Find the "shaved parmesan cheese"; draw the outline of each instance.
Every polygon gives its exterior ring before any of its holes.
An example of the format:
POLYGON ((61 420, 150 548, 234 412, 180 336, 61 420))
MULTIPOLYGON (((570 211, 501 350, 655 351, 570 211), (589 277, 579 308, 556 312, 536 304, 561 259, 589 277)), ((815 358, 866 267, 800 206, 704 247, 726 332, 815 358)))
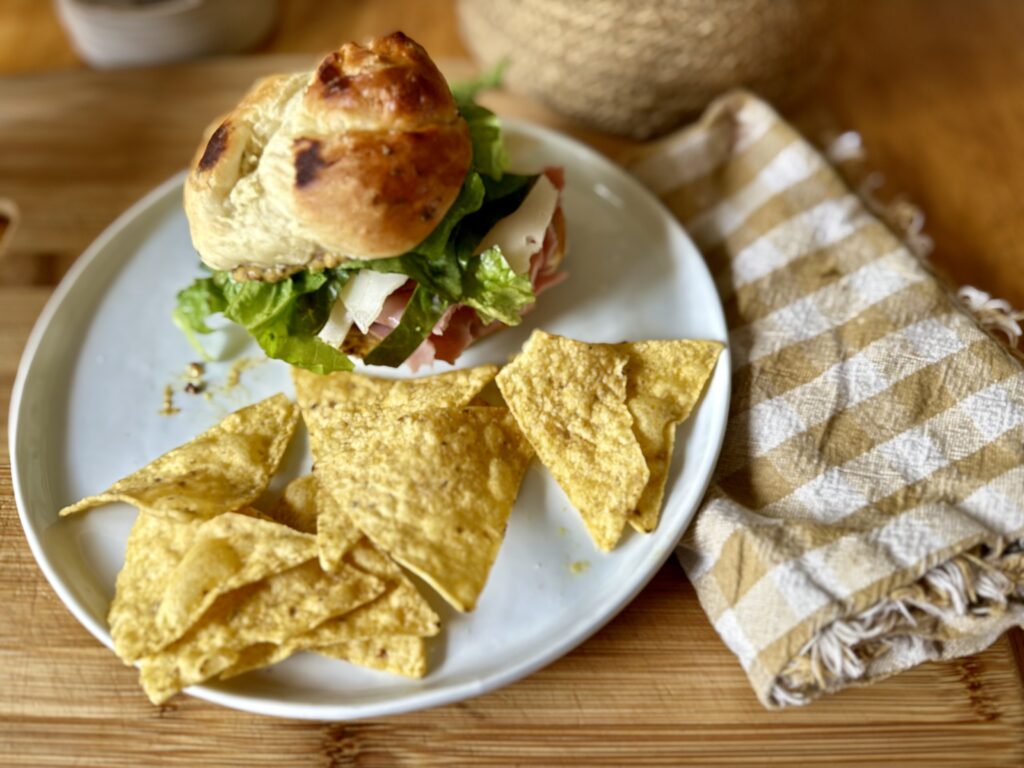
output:
POLYGON ((340 348, 353 322, 352 318, 342 301, 336 300, 326 323, 317 335, 324 342, 336 348, 340 348))
POLYGON ((531 256, 542 248, 546 229, 551 221, 558 203, 559 193, 547 176, 541 174, 525 198, 521 206, 513 213, 497 222, 494 226, 484 237, 476 252, 480 253, 497 244, 512 268, 518 274, 523 274, 529 270, 531 256))
POLYGON ((355 274, 344 286, 339 297, 339 302, 344 304, 351 319, 363 333, 367 333, 372 323, 377 319, 388 296, 404 284, 408 279, 407 275, 392 273, 382 273, 364 269, 355 274))
POLYGON ((345 284, 333 306, 327 322, 318 334, 319 339, 337 348, 341 346, 353 323, 365 334, 379 315, 388 296, 404 284, 409 279, 403 274, 380 273, 365 269, 358 272, 345 284))

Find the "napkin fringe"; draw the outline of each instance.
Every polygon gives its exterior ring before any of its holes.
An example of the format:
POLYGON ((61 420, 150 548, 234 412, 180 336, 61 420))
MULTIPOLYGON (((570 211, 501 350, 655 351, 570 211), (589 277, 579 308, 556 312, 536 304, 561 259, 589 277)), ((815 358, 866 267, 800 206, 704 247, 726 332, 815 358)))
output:
MULTIPOLYGON (((907 197, 901 195, 885 200, 879 194, 887 181, 881 172, 868 169, 868 157, 861 135, 855 131, 847 131, 836 136, 825 137, 823 144, 824 155, 855 192, 868 210, 884 223, 899 237, 910 253, 917 257, 925 267, 931 268, 929 257, 934 249, 934 241, 925 231, 925 216, 923 210, 907 197)), ((1020 343, 1024 335, 1020 323, 1024 318, 1024 312, 1017 310, 1008 303, 972 286, 966 285, 955 291, 956 298, 984 331, 1001 342, 1019 360, 1024 360, 1024 353, 1020 349, 1020 343)), ((940 283, 948 286, 948 282, 940 278, 940 283)))
MULTIPOLYGON (((890 654, 895 658, 924 660, 939 658, 943 635, 955 618, 984 618, 1005 612, 1011 600, 1024 598, 1024 539, 999 547, 980 545, 933 568, 913 584, 890 595, 855 616, 837 620, 818 631, 780 673, 768 694, 771 703, 780 707, 805 704, 822 694, 885 675, 872 669, 873 663, 890 654)), ((828 143, 825 153, 856 190, 866 207, 892 230, 925 266, 934 244, 924 230, 925 219, 922 210, 904 197, 886 201, 876 194, 884 186, 884 177, 877 172, 863 173, 864 152, 859 134, 848 132, 828 143)), ((981 327, 1019 359, 1024 359, 1019 347, 1024 334, 1020 324, 1024 314, 1010 304, 972 286, 962 286, 956 293, 956 298, 981 327)))
POLYGON ((934 240, 924 231, 925 217, 923 210, 905 196, 899 195, 889 199, 882 199, 879 195, 887 180, 881 172, 867 169, 867 155, 861 135, 855 131, 847 131, 837 136, 825 138, 823 151, 826 158, 856 193, 867 209, 894 232, 901 240, 910 252, 925 263, 934 248, 934 240))
POLYGON ((813 636, 776 679, 769 693, 770 702, 775 706, 802 705, 824 693, 881 676, 872 670, 872 662, 888 654, 907 659, 939 658, 950 626, 963 624, 963 618, 979 620, 1003 615, 1012 602, 1020 602, 1024 596, 1024 539, 997 547, 980 545, 933 568, 912 585, 896 591, 855 616, 834 621, 813 636))
POLYGON ((991 295, 972 286, 964 286, 959 289, 957 297, 980 325, 991 334, 997 336, 1017 358, 1023 357, 1019 347, 1023 333, 1020 323, 1024 318, 1024 312, 1015 309, 1005 300, 992 297, 991 295))

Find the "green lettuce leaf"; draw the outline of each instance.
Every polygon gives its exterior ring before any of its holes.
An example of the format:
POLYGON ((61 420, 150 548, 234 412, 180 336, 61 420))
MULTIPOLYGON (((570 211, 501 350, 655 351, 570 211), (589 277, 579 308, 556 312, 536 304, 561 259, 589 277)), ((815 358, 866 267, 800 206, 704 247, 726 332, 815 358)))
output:
POLYGON ((212 277, 199 279, 178 294, 173 319, 189 340, 205 359, 210 358, 195 335, 213 332, 206 321, 213 314, 222 313, 226 318, 243 326, 257 342, 267 355, 319 373, 352 369, 352 363, 344 354, 315 337, 326 321, 341 281, 329 277, 324 273, 303 272, 275 283, 252 281, 240 283, 234 281, 227 272, 214 272, 212 277))
POLYGON ((429 260, 436 261, 450 259, 452 255, 450 245, 453 233, 464 218, 480 210, 485 201, 486 189, 482 177, 472 169, 468 175, 456 200, 438 225, 425 240, 412 249, 412 253, 425 257, 429 260))
POLYGON ((196 334, 208 334, 214 331, 207 325, 206 320, 212 315, 223 311, 227 304, 223 293, 212 278, 201 278, 195 280, 190 286, 178 292, 176 299, 177 303, 172 315, 173 321, 184 334, 189 342, 205 360, 210 360, 209 356, 196 334))
POLYGON ((497 245, 472 258, 467 269, 467 283, 463 303, 473 307, 484 322, 499 321, 510 326, 518 325, 521 321, 521 311, 527 306, 535 302, 536 298, 528 274, 520 275, 514 272, 497 245))
POLYGON ((482 91, 501 87, 504 77, 504 73, 508 64, 508 60, 501 60, 490 69, 479 74, 473 79, 452 85, 451 90, 456 102, 461 104, 474 101, 477 95, 482 91))
POLYGON ((480 91, 500 87, 507 62, 502 61, 490 70, 482 73, 473 80, 452 86, 452 91, 456 104, 468 127, 473 150, 473 171, 499 181, 509 166, 509 158, 502 139, 500 119, 492 112, 476 103, 475 99, 480 91))
POLYGON ((486 177, 483 180, 485 188, 485 198, 489 209, 492 204, 500 200, 507 205, 509 199, 514 199, 517 208, 538 177, 537 175, 524 175, 505 173, 499 181, 486 177))
POLYGON ((473 167, 476 172, 497 180, 501 179, 509 164, 509 157, 502 140, 500 119, 491 111, 472 102, 459 105, 459 110, 467 124, 472 145, 473 157, 473 167))
POLYGON ((245 327, 268 356, 319 373, 352 369, 352 364, 346 355, 315 336, 325 324, 337 294, 337 285, 327 273, 304 271, 277 282, 256 281, 236 282, 226 273, 215 273, 214 280, 220 282, 227 304, 223 311, 225 317, 245 327))
POLYGON ((352 361, 342 352, 314 335, 297 335, 291 334, 283 335, 275 330, 267 330, 262 333, 254 336, 269 357, 282 360, 294 366, 302 368, 321 375, 338 371, 347 371, 353 369, 352 361))

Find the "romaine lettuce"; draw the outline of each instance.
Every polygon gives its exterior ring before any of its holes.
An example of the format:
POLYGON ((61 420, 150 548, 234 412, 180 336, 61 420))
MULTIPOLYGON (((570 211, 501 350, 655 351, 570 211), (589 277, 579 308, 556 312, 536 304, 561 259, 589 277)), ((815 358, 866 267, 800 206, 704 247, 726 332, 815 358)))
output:
POLYGON ((206 359, 210 358, 195 334, 208 334, 214 331, 206 323, 207 318, 214 314, 222 312, 226 307, 226 301, 222 291, 217 287, 212 278, 200 278, 177 294, 177 304, 172 316, 173 321, 184 334, 192 346, 206 359))
POLYGON ((227 272, 214 272, 211 277, 198 279, 178 294, 174 320, 203 356, 207 356, 195 335, 212 333, 205 320, 212 314, 221 313, 228 319, 244 327, 269 357, 280 359, 318 373, 352 369, 353 365, 347 356, 316 337, 328 316, 341 280, 322 272, 302 272, 278 282, 235 282, 227 272))
POLYGON ((466 274, 466 287, 462 302, 473 307, 484 322, 496 320, 510 326, 518 325, 521 321, 521 311, 536 300, 528 274, 517 274, 511 267, 498 246, 494 246, 471 258, 466 274))

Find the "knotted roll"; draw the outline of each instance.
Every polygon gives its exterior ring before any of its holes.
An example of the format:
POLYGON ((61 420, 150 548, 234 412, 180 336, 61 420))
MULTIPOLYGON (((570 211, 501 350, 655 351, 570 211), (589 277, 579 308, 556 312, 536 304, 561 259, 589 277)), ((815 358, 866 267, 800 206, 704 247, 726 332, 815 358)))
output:
POLYGON ((434 229, 456 199, 473 157, 467 125, 460 115, 446 81, 422 47, 399 32, 363 45, 347 43, 325 57, 312 73, 271 76, 257 82, 231 112, 214 126, 193 160, 183 196, 193 241, 203 261, 214 270, 230 271, 236 280, 275 280, 304 269, 334 266, 346 260, 383 258, 404 253, 418 244, 434 229))

